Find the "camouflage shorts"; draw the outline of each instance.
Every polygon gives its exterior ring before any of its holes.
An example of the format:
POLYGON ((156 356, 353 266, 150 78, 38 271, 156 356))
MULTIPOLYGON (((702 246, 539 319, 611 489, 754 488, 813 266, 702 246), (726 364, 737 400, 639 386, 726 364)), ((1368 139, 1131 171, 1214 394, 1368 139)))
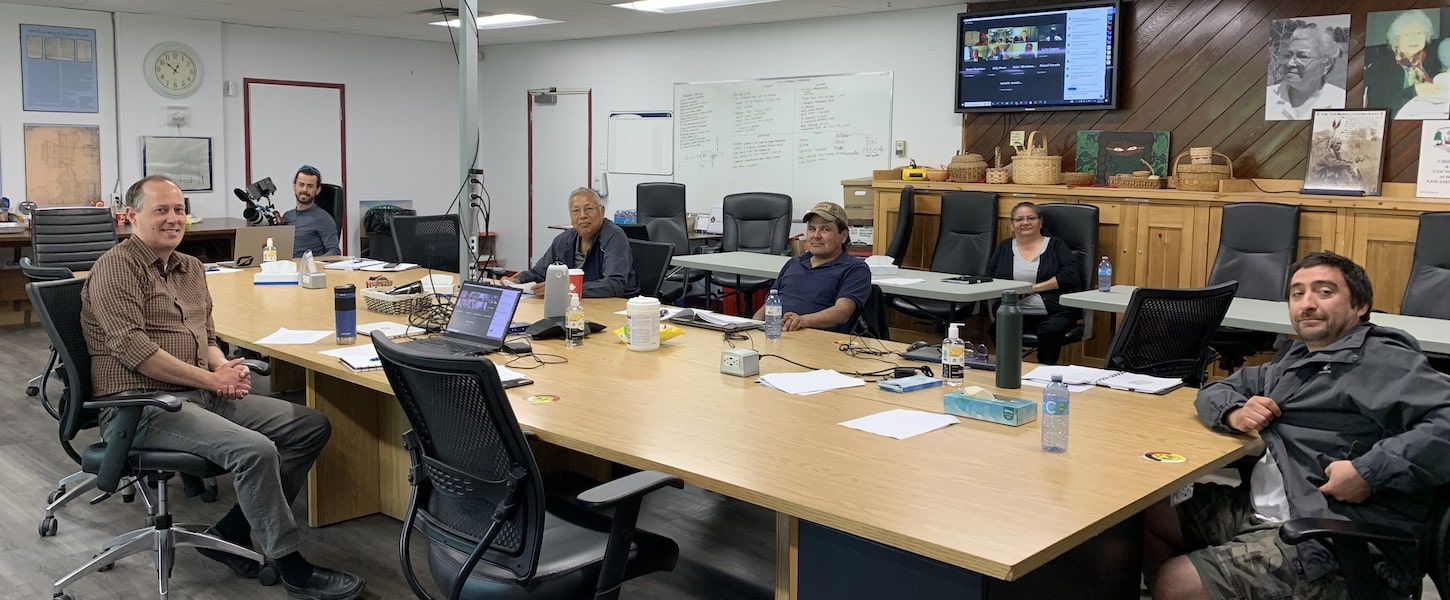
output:
POLYGON ((1188 548, 1199 548, 1187 554, 1205 586, 1215 600, 1252 599, 1338 600, 1348 597, 1345 582, 1339 572, 1311 581, 1305 581, 1295 546, 1280 540, 1278 526, 1255 519, 1247 491, 1219 484, 1196 484, 1192 497, 1176 507, 1188 548))

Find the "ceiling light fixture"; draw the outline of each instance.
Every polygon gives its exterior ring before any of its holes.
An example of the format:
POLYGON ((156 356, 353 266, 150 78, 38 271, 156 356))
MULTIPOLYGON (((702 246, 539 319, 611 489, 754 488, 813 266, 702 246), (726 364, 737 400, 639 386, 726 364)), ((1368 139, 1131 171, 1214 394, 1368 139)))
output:
MULTIPOLYGON (((507 13, 476 17, 477 29, 497 29, 559 23, 560 21, 541 18, 529 15, 507 13)), ((431 25, 454 27, 459 27, 459 19, 455 18, 445 21, 432 22, 431 25)))
POLYGON ((612 5, 615 7, 647 12, 666 13, 686 12, 700 10, 724 8, 778 1, 776 0, 640 0, 638 1, 621 3, 612 5))

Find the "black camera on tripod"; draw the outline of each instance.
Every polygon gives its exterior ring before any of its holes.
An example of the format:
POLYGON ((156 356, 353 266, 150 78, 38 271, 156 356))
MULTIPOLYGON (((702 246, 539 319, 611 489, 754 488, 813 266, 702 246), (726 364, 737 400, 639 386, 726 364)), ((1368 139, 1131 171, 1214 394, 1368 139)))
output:
POLYGON ((284 224, 281 215, 275 208, 269 198, 278 190, 269 177, 252 183, 244 190, 240 188, 234 188, 234 195, 247 205, 242 217, 254 226, 284 224))

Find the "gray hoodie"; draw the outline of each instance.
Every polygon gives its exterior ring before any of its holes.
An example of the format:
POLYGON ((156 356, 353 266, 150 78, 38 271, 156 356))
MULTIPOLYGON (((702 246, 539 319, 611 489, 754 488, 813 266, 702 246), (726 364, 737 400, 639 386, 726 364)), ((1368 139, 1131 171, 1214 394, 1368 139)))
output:
MULTIPOLYGON (((1283 413, 1260 434, 1282 472, 1291 517, 1326 517, 1412 529, 1424 522, 1436 487, 1450 481, 1450 378, 1432 369, 1409 333, 1396 329, 1363 323, 1320 352, 1311 352, 1298 340, 1269 363, 1240 370, 1229 378, 1204 386, 1195 402, 1201 421, 1216 431, 1233 433, 1223 418, 1232 409, 1244 405, 1248 397, 1261 394, 1277 401, 1283 413), (1348 459, 1372 488, 1372 494, 1363 504, 1346 504, 1323 495, 1316 489, 1326 481, 1324 470, 1330 462, 1348 459)), ((1397 591, 1418 585, 1417 558, 1413 549, 1390 547, 1376 569, 1397 591)), ((1319 543, 1298 548, 1306 578, 1316 579, 1338 568, 1331 553, 1319 543)))

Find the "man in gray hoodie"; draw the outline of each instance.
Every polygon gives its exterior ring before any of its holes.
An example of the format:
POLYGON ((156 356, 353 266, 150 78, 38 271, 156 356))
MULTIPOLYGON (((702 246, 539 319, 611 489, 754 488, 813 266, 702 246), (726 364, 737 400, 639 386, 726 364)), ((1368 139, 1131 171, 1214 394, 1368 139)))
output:
MULTIPOLYGON (((1450 378, 1432 369, 1413 338, 1404 331, 1370 324, 1372 289, 1365 270, 1345 257, 1325 252, 1311 254, 1291 266, 1288 299, 1291 320, 1299 338, 1267 364, 1247 368, 1201 389, 1195 402, 1200 419, 1212 429, 1226 433, 1258 432, 1267 447, 1247 484, 1236 487, 1198 483, 1191 498, 1177 506, 1157 505, 1147 511, 1144 557, 1146 582, 1154 598, 1345 598, 1345 581, 1329 549, 1315 541, 1292 546, 1278 539, 1279 523, 1296 517, 1325 517, 1412 529, 1425 520, 1436 487, 1450 481, 1450 378)), ((1387 597, 1403 597, 1420 586, 1415 550, 1388 546, 1376 557, 1387 597)))

